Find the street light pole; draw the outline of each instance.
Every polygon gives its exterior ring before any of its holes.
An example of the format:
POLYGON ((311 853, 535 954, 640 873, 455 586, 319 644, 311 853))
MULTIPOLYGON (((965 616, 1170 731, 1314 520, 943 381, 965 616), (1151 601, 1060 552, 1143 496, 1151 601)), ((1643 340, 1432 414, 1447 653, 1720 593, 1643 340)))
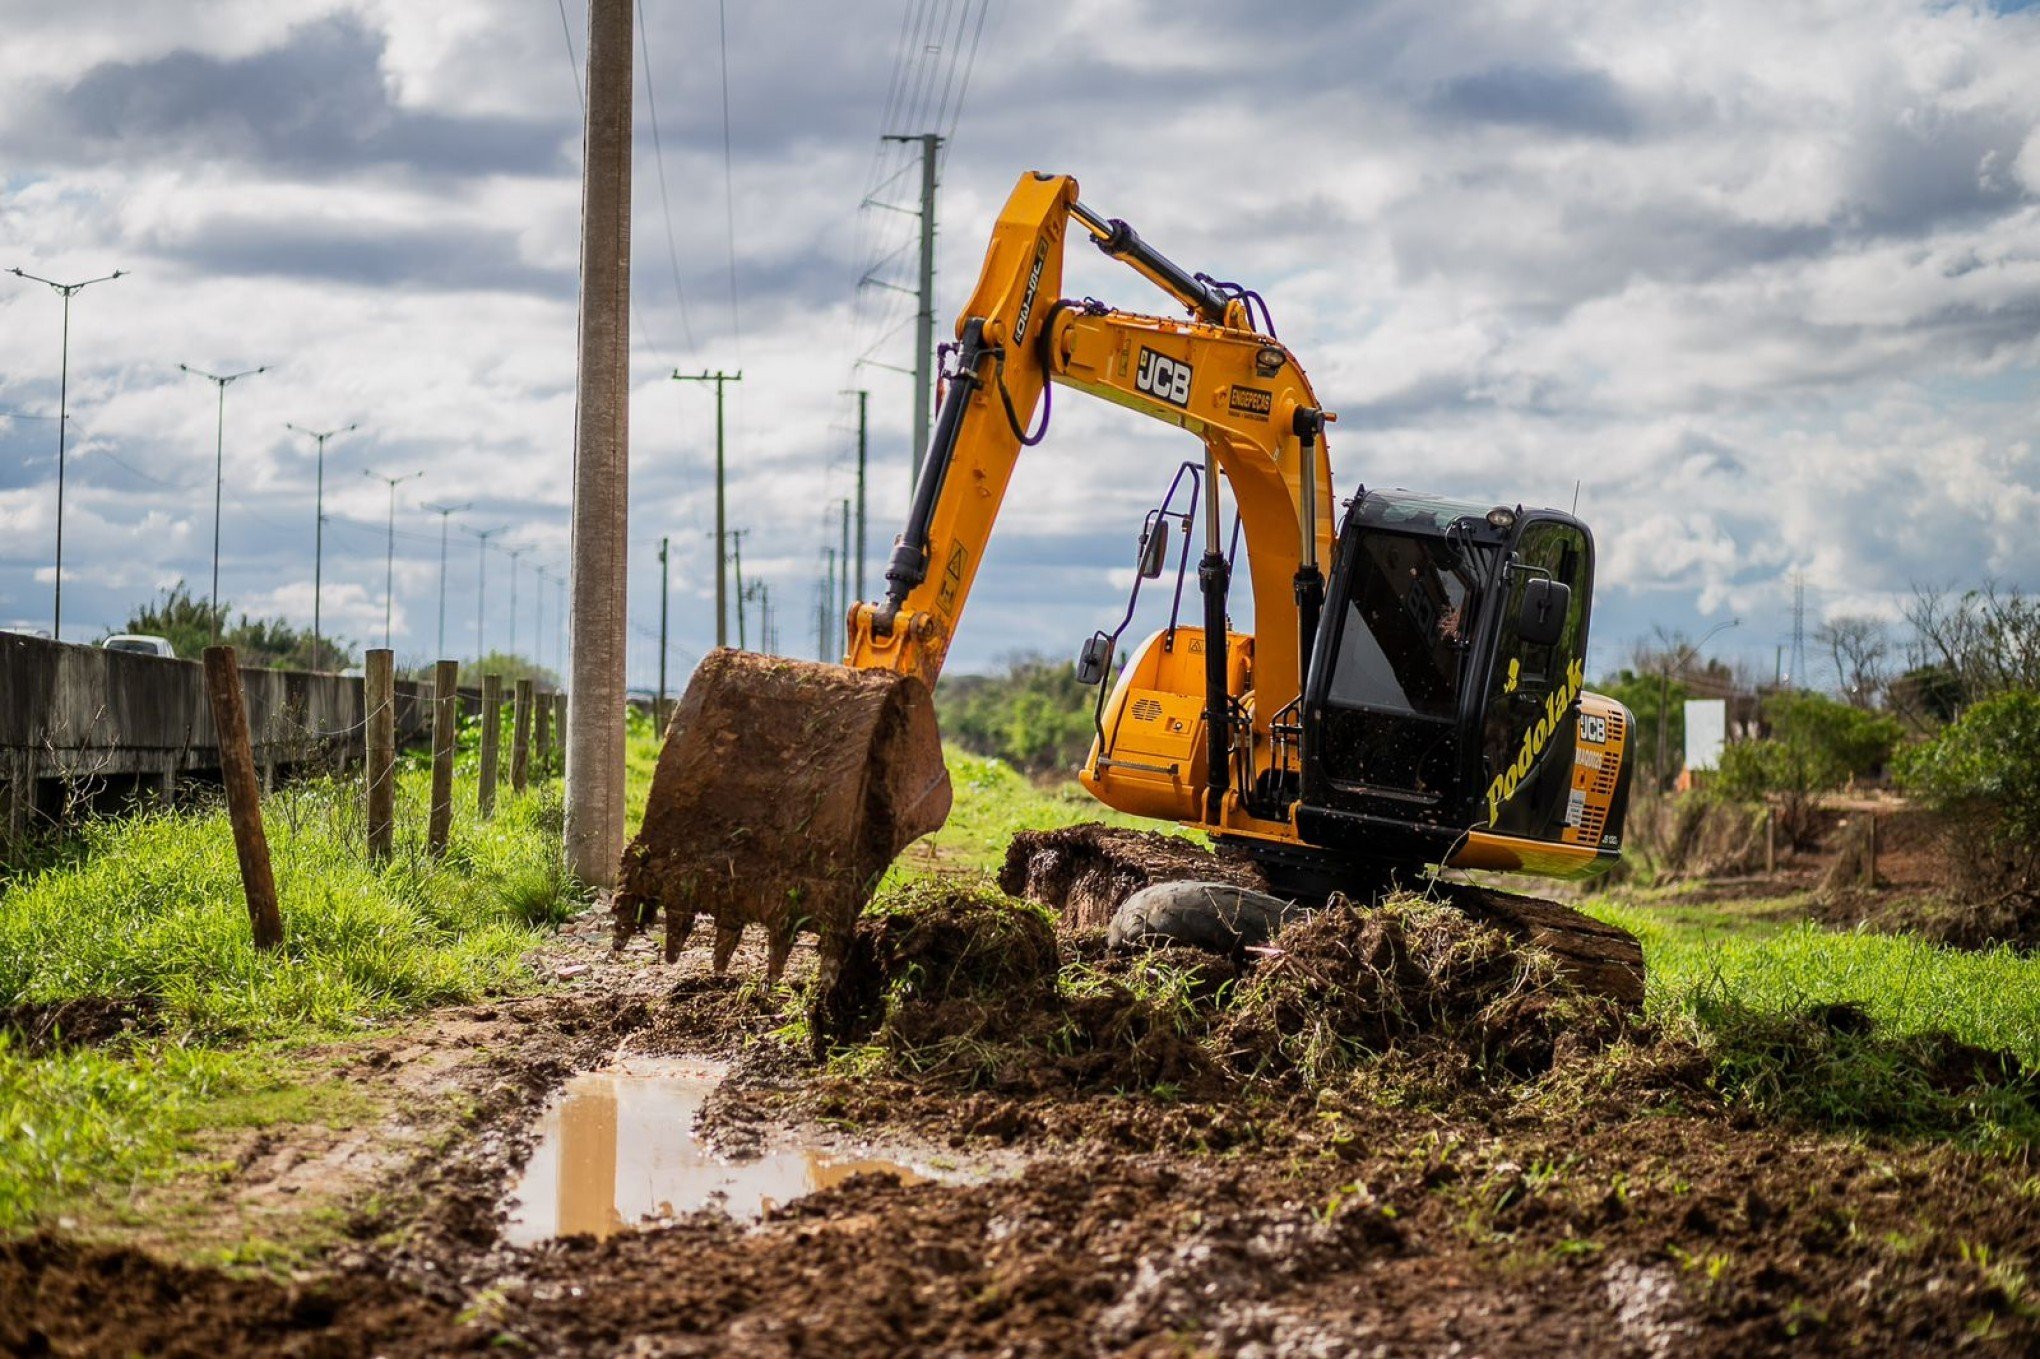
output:
POLYGON ((224 396, 227 386, 240 379, 267 371, 267 365, 226 375, 216 374, 179 363, 180 370, 213 382, 217 389, 215 504, 211 588, 208 605, 211 640, 216 644, 219 638, 220 624, 218 597, 218 584, 221 532, 221 513, 223 494, 223 452, 224 396))
POLYGON ((323 432, 315 431, 286 422, 287 429, 313 438, 316 442, 315 539, 315 562, 312 666, 315 670, 320 666, 322 631, 321 623, 323 530, 325 518, 323 511, 323 466, 326 443, 330 438, 358 429, 358 423, 323 432))
POLYGON ((17 267, 9 271, 22 279, 42 283, 56 291, 62 300, 62 336, 60 352, 60 394, 58 475, 55 530, 56 538, 52 639, 61 641, 61 595, 63 572, 63 527, 67 441, 68 339, 70 304, 73 296, 87 287, 124 276, 127 271, 117 270, 108 275, 72 284, 65 284, 28 273, 17 267))
POLYGON ((484 646, 485 632, 486 562, 486 554, 490 539, 506 531, 507 525, 485 530, 477 530, 465 525, 463 529, 478 540, 478 583, 476 645, 476 659, 477 673, 486 654, 484 646))
POLYGON ((394 516, 397 488, 402 482, 424 476, 422 471, 392 476, 365 469, 364 476, 385 482, 389 489, 388 529, 386 556, 385 624, 385 649, 390 649, 392 630, 394 537, 394 516))
POLYGON ((530 551, 528 546, 505 550, 511 564, 510 627, 509 654, 514 658, 517 654, 517 603, 518 563, 521 556, 530 551))
POLYGON ((442 519, 441 552, 440 559, 436 659, 446 659, 446 643, 445 636, 448 556, 448 533, 449 517, 452 513, 464 511, 473 507, 473 501, 456 505, 438 504, 427 504, 422 508, 440 515, 442 519))

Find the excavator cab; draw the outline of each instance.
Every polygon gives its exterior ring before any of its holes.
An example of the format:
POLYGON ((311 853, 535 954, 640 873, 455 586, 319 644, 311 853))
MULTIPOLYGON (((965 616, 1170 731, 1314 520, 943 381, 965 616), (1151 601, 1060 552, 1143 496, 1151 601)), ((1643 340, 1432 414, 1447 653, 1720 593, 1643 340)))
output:
POLYGON ((1365 859, 1521 868, 1579 877, 1617 858, 1626 781, 1616 778, 1604 790, 1578 774, 1600 772, 1610 728, 1628 725, 1620 706, 1582 691, 1594 562, 1591 534, 1582 523, 1559 511, 1480 506, 1402 491, 1372 491, 1348 503, 1305 693, 1296 827, 1303 841, 1365 859), (1587 759, 1581 759, 1582 737, 1594 738, 1587 759))

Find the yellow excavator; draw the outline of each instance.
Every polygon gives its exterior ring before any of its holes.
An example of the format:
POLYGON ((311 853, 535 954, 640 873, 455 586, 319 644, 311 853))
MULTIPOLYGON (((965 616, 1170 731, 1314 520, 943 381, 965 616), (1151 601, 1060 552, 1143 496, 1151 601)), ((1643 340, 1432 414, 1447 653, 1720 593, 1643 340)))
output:
POLYGON ((1095 740, 1079 779, 1105 805, 1194 828, 1253 857, 1277 889, 1319 894, 1437 865, 1583 878, 1619 859, 1628 787, 1629 712, 1583 686, 1593 571, 1593 537, 1571 514, 1366 487, 1335 501, 1323 407, 1255 292, 1179 268, 1125 224, 1087 208, 1070 176, 1027 173, 1006 201, 957 332, 957 347, 909 517, 889 557, 885 599, 852 606, 841 667, 719 650, 703 662, 669 725, 642 832, 626 852, 615 906, 620 939, 667 911, 667 955, 676 954, 698 912, 714 918, 719 967, 748 923, 765 926, 775 976, 798 929, 819 931, 825 982, 877 877, 908 842, 942 824, 950 803, 930 691, 948 654, 1019 455, 1048 434, 1054 383, 1180 426, 1204 445, 1142 527, 1134 591, 1168 571, 1171 526, 1182 534, 1169 624, 1132 648, 1105 696, 1127 620, 1083 644, 1078 677, 1100 687, 1095 740), (1188 315, 1157 318, 1060 296, 1070 225, 1171 296, 1188 315), (1254 630, 1231 627, 1233 579, 1242 535, 1254 630), (1192 541, 1199 535, 1197 622, 1179 620, 1192 541))

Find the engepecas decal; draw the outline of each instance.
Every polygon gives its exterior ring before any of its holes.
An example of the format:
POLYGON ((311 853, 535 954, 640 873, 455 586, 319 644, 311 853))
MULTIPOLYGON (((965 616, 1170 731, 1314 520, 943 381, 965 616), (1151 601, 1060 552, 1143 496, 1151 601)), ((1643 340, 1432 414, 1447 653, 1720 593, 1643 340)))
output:
POLYGON ((1497 824, 1501 806, 1512 798, 1523 780, 1534 767, 1554 733, 1559 730, 1584 684, 1583 659, 1575 657, 1568 665, 1564 682, 1548 694, 1539 717, 1525 732, 1519 749, 1513 761, 1493 779, 1486 793, 1490 825, 1497 824))

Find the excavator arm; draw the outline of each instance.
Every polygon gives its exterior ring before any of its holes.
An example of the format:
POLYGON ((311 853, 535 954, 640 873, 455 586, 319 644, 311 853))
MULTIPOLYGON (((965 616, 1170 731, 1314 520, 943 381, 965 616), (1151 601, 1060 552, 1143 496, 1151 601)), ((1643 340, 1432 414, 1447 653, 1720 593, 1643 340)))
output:
MULTIPOLYGON (((1067 386, 1182 428, 1200 438, 1206 449, 1205 552, 1199 569, 1207 604, 1207 633, 1224 635, 1227 567, 1220 538, 1218 475, 1222 474, 1241 516, 1256 605, 1255 723, 1261 728, 1299 692, 1322 595, 1322 567, 1334 538, 1331 482, 1321 412, 1304 374, 1280 342, 1253 329, 1245 300, 1167 260, 1128 226, 1087 209, 1072 178, 1034 173, 1022 176, 998 218, 979 278, 957 325, 957 361, 938 414, 910 517, 890 556, 885 600, 855 605, 848 620, 846 665, 916 675, 932 685, 941 670, 1021 451, 1044 437, 1052 414, 1048 384, 1067 386), (1159 286, 1189 312, 1188 318, 1161 318, 1061 300, 1064 253, 1073 222, 1101 248, 1159 286)), ((1213 648, 1214 669, 1222 686, 1223 648, 1213 648)))
POLYGON ((619 942, 666 910, 668 956, 677 952, 698 912, 716 920, 716 963, 726 962, 745 924, 765 926, 775 976, 798 928, 821 933, 825 978, 833 978, 853 920, 878 876, 907 843, 944 823, 951 799, 930 692, 947 656, 1021 452, 1047 434, 1054 382, 1185 428, 1205 445, 1205 549, 1200 566, 1206 635, 1226 640, 1230 566, 1221 542, 1218 484, 1223 473, 1247 539, 1256 621, 1252 724, 1235 720, 1243 674, 1223 642, 1203 657, 1208 784, 1201 800, 1206 823, 1240 828, 1242 813, 1225 784, 1233 750, 1266 744, 1271 715, 1296 700, 1323 596, 1322 567, 1334 539, 1324 421, 1304 374, 1273 336, 1255 331, 1244 296, 1179 268, 1124 225, 1086 209, 1069 177, 1029 174, 1021 178, 998 218, 981 272, 957 327, 958 348, 905 529, 890 554, 884 599, 852 607, 842 667, 718 650, 700 665, 670 723, 640 835, 625 852, 615 904, 619 942), (1064 257, 1071 226, 1170 294, 1188 315, 1162 319, 1062 299, 1064 257))

